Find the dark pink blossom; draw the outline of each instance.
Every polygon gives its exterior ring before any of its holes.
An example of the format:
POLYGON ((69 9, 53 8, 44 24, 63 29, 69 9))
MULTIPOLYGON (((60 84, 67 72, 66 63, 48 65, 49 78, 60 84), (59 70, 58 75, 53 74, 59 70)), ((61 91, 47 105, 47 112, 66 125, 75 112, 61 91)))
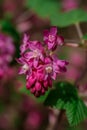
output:
POLYGON ((30 66, 28 61, 23 57, 22 57, 18 59, 17 58, 17 62, 22 65, 19 70, 19 74, 28 74, 29 75, 30 70, 30 66))
POLYGON ((29 62, 36 67, 38 64, 39 59, 42 61, 44 61, 44 55, 43 57, 44 49, 40 42, 36 41, 30 41, 28 36, 25 34, 23 39, 23 43, 20 47, 21 52, 21 56, 23 53, 23 57, 27 60, 25 61, 32 61, 34 62, 29 62))
POLYGON ((45 30, 44 33, 44 41, 47 45, 49 50, 55 50, 58 44, 59 45, 63 45, 64 41, 63 37, 62 36, 58 36, 57 33, 57 27, 52 27, 49 32, 49 30, 45 30))
POLYGON ((44 54, 43 56, 44 51, 43 47, 42 47, 40 42, 36 41, 34 41, 30 43, 29 46, 30 52, 26 52, 24 55, 24 57, 30 61, 30 60, 34 62, 32 62, 33 64, 32 65, 36 67, 38 64, 38 63, 40 59, 43 63, 44 59, 44 54))
POLYGON ((55 61, 53 61, 51 57, 47 58, 49 57, 46 57, 45 62, 45 72, 46 70, 45 78, 46 80, 49 76, 50 77, 55 80, 57 76, 57 75, 59 72, 59 68, 55 61))
POLYGON ((29 37, 25 34, 23 38, 23 43, 20 47, 21 54, 23 54, 28 47, 29 45, 29 37))
POLYGON ((26 84, 27 90, 28 88, 31 92, 32 93, 36 96, 38 97, 39 96, 44 94, 44 93, 49 89, 47 88, 52 86, 52 83, 50 78, 49 76, 46 80, 45 77, 45 70, 44 65, 41 65, 36 68, 38 69, 34 69, 31 74, 28 78, 27 81, 27 86, 26 84))
POLYGON ((38 97, 41 95, 45 94, 45 93, 48 89, 52 87, 52 81, 57 79, 58 74, 60 74, 62 72, 66 72, 66 65, 68 65, 68 62, 64 61, 66 60, 61 60, 56 57, 55 55, 51 55, 54 46, 61 45, 63 37, 57 36, 57 29, 56 27, 52 27, 50 30, 50 33, 49 31, 45 31, 46 33, 46 37, 45 35, 44 39, 48 45, 48 49, 46 51, 46 43, 44 46, 41 42, 37 41, 31 41, 29 40, 27 35, 24 36, 23 43, 20 48, 21 52, 21 57, 17 60, 19 64, 21 64, 22 65, 19 71, 19 74, 25 74, 26 76, 26 88, 30 90, 31 93, 38 97), (52 47, 51 45, 52 43, 52 47), (49 50, 50 48, 50 52, 49 50))

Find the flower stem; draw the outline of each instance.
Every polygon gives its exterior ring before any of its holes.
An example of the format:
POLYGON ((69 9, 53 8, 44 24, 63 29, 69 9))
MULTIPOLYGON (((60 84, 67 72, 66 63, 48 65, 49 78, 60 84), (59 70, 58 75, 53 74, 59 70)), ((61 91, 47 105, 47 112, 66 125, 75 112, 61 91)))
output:
POLYGON ((82 39, 83 35, 82 31, 80 27, 80 25, 81 24, 77 23, 75 25, 79 38, 82 39))
MULTIPOLYGON (((84 77, 86 75, 87 69, 87 48, 85 48, 85 65, 83 70, 80 76, 76 79, 75 84, 76 85, 78 85, 79 81, 81 81, 84 77)), ((83 35, 81 28, 79 23, 76 23, 75 26, 79 37, 81 41, 81 43, 84 47, 85 46, 85 42, 86 43, 84 39, 82 39, 83 35)))

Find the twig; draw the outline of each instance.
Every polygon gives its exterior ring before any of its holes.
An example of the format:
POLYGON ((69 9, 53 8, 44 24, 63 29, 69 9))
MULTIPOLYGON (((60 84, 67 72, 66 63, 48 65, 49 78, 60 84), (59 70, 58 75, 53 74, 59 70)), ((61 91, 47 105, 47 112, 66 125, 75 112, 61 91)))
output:
POLYGON ((64 40, 64 44, 65 46, 74 47, 80 47, 80 43, 79 45, 80 41, 79 40, 75 40, 71 39, 73 40, 69 39, 71 40, 66 39, 64 40))
MULTIPOLYGON (((65 44, 66 46, 77 47, 84 47, 85 42, 86 41, 82 40, 83 34, 82 32, 79 24, 75 24, 76 29, 79 37, 80 39, 80 41, 70 40, 65 40, 65 44), (80 43, 81 40, 81 44, 77 44, 80 43)), ((58 115, 54 118, 56 118, 54 125, 53 123, 53 126, 49 127, 50 128, 46 130, 60 130, 61 123, 63 118, 64 110, 60 110, 60 112, 56 114, 58 115)), ((78 82, 85 76, 87 69, 87 48, 86 51, 86 60, 85 67, 78 79, 75 81, 76 86, 78 82)))
POLYGON ((30 17, 34 14, 31 12, 30 13, 28 9, 27 11, 25 11, 19 16, 15 22, 17 23, 21 23, 20 22, 28 20, 30 18, 32 18, 30 17))
POLYGON ((85 65, 84 69, 81 74, 77 79, 75 82, 75 85, 78 85, 78 82, 82 80, 86 74, 87 72, 87 48, 85 52, 85 56, 86 62, 85 60, 85 65))
POLYGON ((72 47, 78 48, 76 47, 81 47, 80 44, 74 43, 66 43, 63 45, 67 46, 72 47))
POLYGON ((51 121, 48 126, 46 130, 55 130, 59 129, 62 119, 63 113, 64 115, 64 110, 62 110, 52 109, 52 110, 54 114, 54 118, 55 118, 53 122, 51 121))
POLYGON ((54 126, 53 130, 59 130, 60 129, 60 125, 62 121, 63 115, 65 111, 64 110, 60 110, 59 115, 58 113, 57 119, 54 126))
MULTIPOLYGON (((85 58, 85 65, 84 69, 79 77, 79 78, 76 79, 75 84, 76 85, 78 85, 78 82, 83 79, 86 74, 87 70, 87 48, 85 48, 85 55, 86 53, 85 58)), ((75 26, 77 30, 78 35, 81 40, 82 45, 85 46, 85 40, 82 40, 83 34, 81 29, 79 23, 76 23, 75 26)))
POLYGON ((76 23, 75 25, 79 38, 82 39, 83 35, 82 31, 79 24, 80 23, 76 23))
POLYGON ((75 44, 80 43, 80 40, 68 39, 63 40, 66 42, 64 43, 71 43, 75 44))

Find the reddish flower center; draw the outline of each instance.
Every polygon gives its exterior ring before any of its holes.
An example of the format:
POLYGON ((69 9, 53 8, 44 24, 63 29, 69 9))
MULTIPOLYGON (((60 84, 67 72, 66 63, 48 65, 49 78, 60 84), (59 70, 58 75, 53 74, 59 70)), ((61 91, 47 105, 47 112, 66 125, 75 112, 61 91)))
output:
POLYGON ((39 53, 37 50, 34 50, 33 52, 33 56, 34 58, 38 57, 39 53))
POLYGON ((55 40, 55 36, 51 35, 49 35, 49 41, 54 41, 55 40))
POLYGON ((45 68, 47 73, 51 73, 52 71, 52 66, 48 66, 45 68))
POLYGON ((25 71, 29 70, 29 66, 26 64, 24 65, 23 66, 23 70, 25 71))

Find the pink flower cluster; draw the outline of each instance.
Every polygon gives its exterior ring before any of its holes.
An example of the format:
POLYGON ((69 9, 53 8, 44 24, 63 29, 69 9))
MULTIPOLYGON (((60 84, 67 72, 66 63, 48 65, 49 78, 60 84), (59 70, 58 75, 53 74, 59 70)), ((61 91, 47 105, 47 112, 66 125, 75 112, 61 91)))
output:
POLYGON ((12 38, 6 35, 1 33, 0 36, 0 78, 4 76, 2 75, 6 74, 4 73, 7 72, 9 65, 9 64, 12 60, 13 55, 15 50, 12 39, 10 39, 12 38))
POLYGON ((48 89, 48 87, 52 88, 52 81, 55 80, 56 80, 58 74, 62 72, 66 72, 66 65, 68 65, 68 63, 67 61, 58 59, 56 55, 52 53, 55 51, 58 45, 63 45, 64 41, 62 37, 62 36, 57 35, 57 28, 55 27, 53 27, 49 30, 45 30, 44 32, 44 36, 43 40, 44 42, 42 43, 38 41, 30 41, 29 37, 26 35, 24 35, 23 43, 20 47, 21 54, 20 52, 21 57, 17 60, 22 66, 21 68, 20 66, 19 74, 25 74, 26 76, 26 86, 31 92, 33 94, 37 97, 39 97, 41 95, 45 94, 45 93, 48 89))

